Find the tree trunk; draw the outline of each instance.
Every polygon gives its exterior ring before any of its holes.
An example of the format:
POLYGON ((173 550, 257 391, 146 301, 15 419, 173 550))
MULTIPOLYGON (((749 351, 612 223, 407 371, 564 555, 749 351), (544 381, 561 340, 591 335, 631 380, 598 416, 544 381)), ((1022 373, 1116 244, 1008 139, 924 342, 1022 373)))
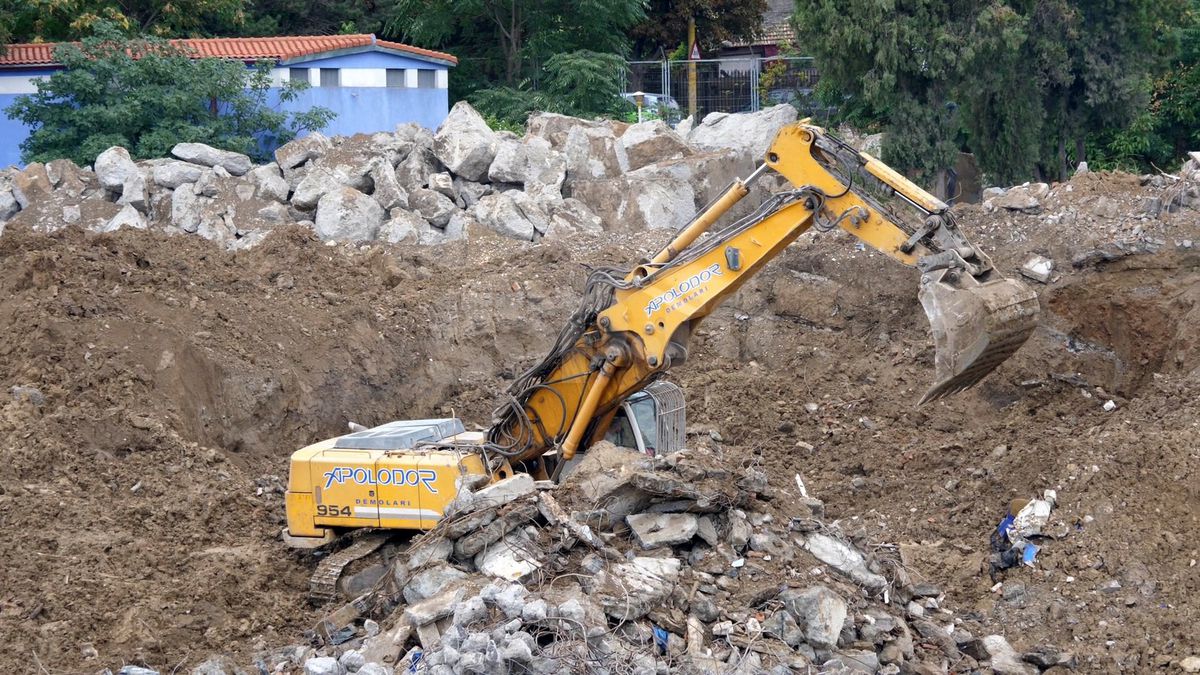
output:
POLYGON ((1064 182, 1067 178, 1067 166, 1066 143, 1067 140, 1065 131, 1060 134, 1058 145, 1059 179, 1059 180, 1064 182))
POLYGON ((1086 143, 1084 138, 1078 137, 1075 141, 1075 161, 1076 167, 1080 163, 1086 161, 1086 143))

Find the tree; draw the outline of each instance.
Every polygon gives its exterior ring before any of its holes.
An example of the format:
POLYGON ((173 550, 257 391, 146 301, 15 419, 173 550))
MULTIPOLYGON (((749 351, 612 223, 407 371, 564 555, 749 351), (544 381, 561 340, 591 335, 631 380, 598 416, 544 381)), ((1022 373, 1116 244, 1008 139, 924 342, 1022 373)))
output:
POLYGON ((80 165, 91 164, 100 152, 116 144, 127 148, 135 158, 163 157, 178 142, 201 142, 268 160, 269 149, 294 137, 299 131, 322 129, 335 114, 320 106, 301 113, 287 113, 267 105, 272 93, 283 103, 295 100, 305 84, 293 82, 275 90, 271 87, 270 64, 262 63, 250 71, 240 62, 209 58, 195 59, 184 49, 157 38, 126 39, 113 27, 103 22, 96 27, 98 36, 84 39, 79 47, 67 43, 56 48, 55 58, 64 68, 37 82, 37 92, 17 98, 4 112, 34 129, 22 145, 22 160, 29 162, 68 158, 80 165))
POLYGON ((247 0, 24 0, 12 15, 14 37, 19 41, 52 41, 75 40, 92 34, 93 28, 100 22, 113 25, 127 35, 146 33, 162 37, 177 37, 227 33, 245 22, 247 0))
POLYGON ((736 41, 751 38, 762 28, 762 17, 768 6, 767 0, 651 0, 646 12, 646 18, 629 31, 634 42, 633 53, 649 59, 663 52, 670 52, 687 40, 689 18, 695 17, 699 44, 705 51, 714 50, 726 41, 736 41))
POLYGON ((455 79, 460 88, 454 92, 458 98, 465 92, 500 84, 510 87, 535 86, 543 73, 542 67, 552 55, 583 50, 624 55, 628 50, 627 30, 644 17, 644 0, 396 0, 384 30, 403 39, 454 53, 460 60, 455 79))
POLYGON ((472 93, 468 98, 489 120, 503 127, 518 127, 523 125, 529 114, 536 111, 553 112, 575 116, 614 115, 624 111, 629 105, 619 97, 624 78, 624 61, 618 55, 581 51, 553 55, 547 60, 541 86, 537 91, 503 86, 482 89, 472 93))
POLYGON ((965 65, 971 61, 974 47, 966 38, 974 3, 970 0, 910 0, 906 2, 870 0, 797 0, 796 26, 799 41, 815 58, 821 73, 823 92, 835 91, 851 98, 852 106, 878 114, 886 130, 883 160, 904 170, 921 182, 928 182, 954 163, 959 127, 955 89, 965 65))

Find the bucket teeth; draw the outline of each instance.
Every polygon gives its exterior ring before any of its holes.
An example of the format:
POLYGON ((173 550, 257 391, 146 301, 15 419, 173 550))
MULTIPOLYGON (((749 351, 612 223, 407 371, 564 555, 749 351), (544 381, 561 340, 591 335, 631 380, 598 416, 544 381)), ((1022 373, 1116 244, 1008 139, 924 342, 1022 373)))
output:
POLYGON ((936 348, 935 359, 936 381, 920 400, 918 405, 960 392, 976 384, 1017 351, 1028 338, 1036 326, 1040 308, 1036 293, 1020 282, 999 278, 980 282, 966 274, 953 270, 940 270, 923 276, 919 293, 920 300, 930 322, 936 348))

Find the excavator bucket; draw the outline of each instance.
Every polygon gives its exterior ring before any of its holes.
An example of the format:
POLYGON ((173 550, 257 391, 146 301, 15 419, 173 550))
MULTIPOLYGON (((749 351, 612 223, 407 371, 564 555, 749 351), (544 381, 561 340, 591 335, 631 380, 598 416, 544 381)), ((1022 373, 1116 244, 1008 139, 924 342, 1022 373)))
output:
POLYGON ((998 277, 983 282, 959 270, 944 269, 925 273, 922 277, 918 297, 930 322, 935 344, 935 382, 919 401, 918 405, 959 392, 976 384, 1019 349, 1035 328, 1040 308, 1036 293, 1020 282, 998 277))

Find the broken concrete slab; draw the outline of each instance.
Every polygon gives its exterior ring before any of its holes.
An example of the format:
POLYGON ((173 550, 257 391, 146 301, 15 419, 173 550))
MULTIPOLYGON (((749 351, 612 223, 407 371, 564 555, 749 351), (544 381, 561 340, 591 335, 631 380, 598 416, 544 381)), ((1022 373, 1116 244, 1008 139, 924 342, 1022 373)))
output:
POLYGON ((686 543, 694 537, 698 530, 698 520, 696 515, 688 513, 645 513, 626 516, 626 520, 643 550, 686 543))
POLYGON ((847 543, 821 533, 810 533, 803 538, 803 545, 813 556, 832 567, 840 574, 861 585, 872 593, 881 592, 887 585, 887 581, 882 576, 870 571, 862 554, 847 543))
POLYGON ((220 166, 234 176, 241 176, 248 172, 253 165, 249 157, 243 154, 220 149, 201 143, 179 143, 172 148, 171 154, 180 159, 192 163, 211 167, 220 166))
POLYGON ((779 594, 778 599, 804 632, 805 640, 817 649, 833 649, 836 645, 847 615, 848 608, 845 601, 837 594, 825 586, 818 585, 802 590, 788 589, 779 594))

